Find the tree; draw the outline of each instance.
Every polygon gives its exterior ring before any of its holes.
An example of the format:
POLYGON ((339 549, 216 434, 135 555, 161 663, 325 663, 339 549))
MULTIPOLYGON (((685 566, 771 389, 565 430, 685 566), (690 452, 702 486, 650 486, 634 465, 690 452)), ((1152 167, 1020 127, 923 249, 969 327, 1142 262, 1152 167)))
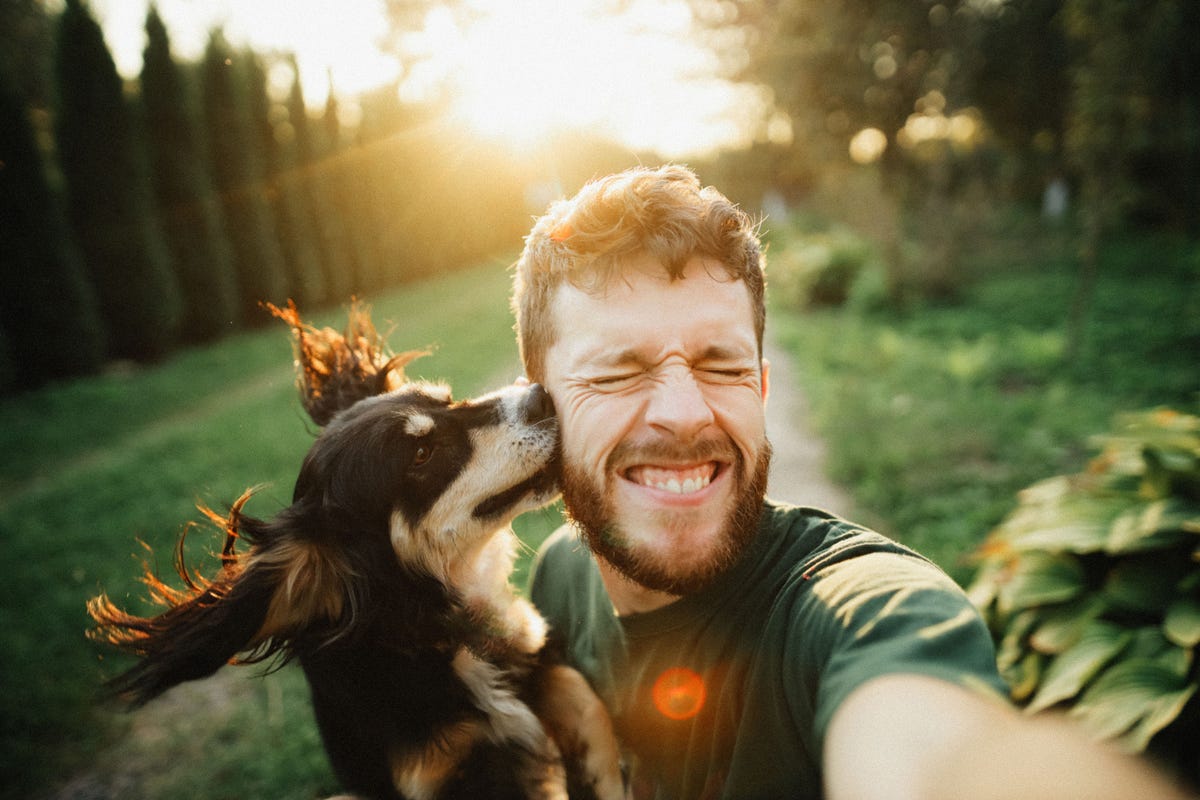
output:
POLYGON ((378 256, 373 254, 371 243, 372 233, 369 228, 370 215, 360 213, 360 194, 368 187, 367 172, 371 166, 363 157, 363 153, 345 141, 340 115, 340 105, 335 92, 331 76, 329 76, 329 92, 321 120, 323 135, 323 149, 328 172, 327 188, 334 211, 342 221, 347 262, 352 274, 351 287, 353 292, 359 294, 378 288, 381 283, 378 273, 378 256))
POLYGON ((0 6, 0 72, 7 74, 13 90, 30 105, 37 108, 49 107, 52 91, 52 59, 54 36, 54 19, 40 0, 5 0, 0 6))
POLYGON ((330 166, 322 160, 321 153, 310 126, 297 63, 294 57, 290 59, 294 75, 287 103, 288 118, 294 134, 296 168, 302 177, 307 205, 311 215, 310 224, 317 235, 329 301, 334 303, 348 301, 354 290, 354 266, 349 254, 344 221, 333 201, 331 186, 330 166))
POLYGON ((242 55, 235 56, 219 29, 210 36, 202 66, 202 107, 211 164, 223 207, 232 245, 241 301, 242 319, 248 324, 264 324, 269 318, 258 305, 264 301, 283 303, 287 296, 286 272, 268 201, 259 140, 253 135, 246 105, 246 89, 249 78, 242 55))
POLYGON ((313 308, 326 300, 325 283, 316 239, 317 233, 311 224, 304 177, 296 166, 292 143, 293 135, 288 122, 278 126, 271 120, 274 110, 266 88, 267 77, 259 56, 247 52, 244 57, 248 72, 248 107, 253 131, 263 155, 264 175, 278 239, 287 273, 289 294, 302 308, 313 308))
POLYGON ((182 313, 181 295, 170 266, 170 257, 153 209, 153 200, 141 146, 117 71, 100 29, 81 0, 69 0, 58 24, 56 55, 58 108, 56 132, 59 160, 66 180, 69 216, 99 300, 100 310, 108 331, 112 355, 142 360, 160 358, 174 346, 182 313))
POLYGON ((219 336, 239 319, 236 275, 222 211, 207 166, 207 158, 199 138, 194 102, 181 70, 172 58, 168 33, 155 7, 151 6, 146 19, 147 42, 141 76, 142 101, 155 196, 184 300, 183 338, 198 342, 219 336))
POLYGON ((0 285, 0 337, 6 341, 12 365, 6 376, 16 388, 31 388, 51 379, 95 372, 100 368, 105 350, 105 332, 98 313, 95 294, 85 275, 80 255, 73 243, 59 198, 52 193, 25 105, 4 72, 0 70, 0 285))

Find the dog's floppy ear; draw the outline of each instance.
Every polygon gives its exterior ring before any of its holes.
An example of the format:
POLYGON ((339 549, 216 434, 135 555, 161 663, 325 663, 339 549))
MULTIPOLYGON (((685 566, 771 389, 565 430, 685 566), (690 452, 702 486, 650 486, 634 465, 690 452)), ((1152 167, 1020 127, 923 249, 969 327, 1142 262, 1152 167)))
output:
POLYGON ((397 389, 405 382, 403 367, 428 351, 411 351, 389 356, 384 342, 371 321, 369 311, 356 301, 352 302, 345 331, 340 333, 328 327, 319 329, 302 321, 294 302, 289 300, 287 308, 282 309, 269 303, 265 304, 269 312, 292 326, 298 373, 298 386, 305 409, 317 425, 324 426, 339 412, 361 399, 397 389))
POLYGON ((344 570, 328 559, 316 545, 283 532, 284 515, 267 523, 241 516, 241 509, 252 493, 248 491, 234 505, 227 520, 205 510, 227 529, 220 573, 210 580, 188 572, 183 562, 183 537, 176 551, 176 567, 187 588, 173 589, 148 570, 142 581, 150 588, 152 599, 167 609, 154 617, 142 617, 126 613, 102 594, 88 602, 88 612, 99 626, 88 635, 140 657, 139 663, 109 683, 110 690, 134 706, 141 705, 182 682, 207 677, 229 662, 258 662, 279 654, 290 657, 296 633, 314 623, 332 630, 345 605, 344 570), (255 542, 249 554, 237 555, 233 545, 243 535, 255 542))

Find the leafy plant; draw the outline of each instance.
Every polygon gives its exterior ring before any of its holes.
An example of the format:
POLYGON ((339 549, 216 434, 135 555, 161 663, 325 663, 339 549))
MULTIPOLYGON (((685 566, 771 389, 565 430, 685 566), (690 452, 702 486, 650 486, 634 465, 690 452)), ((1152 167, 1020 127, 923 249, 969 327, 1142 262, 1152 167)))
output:
POLYGON ((843 229, 799 235, 785 247, 771 253, 769 273, 773 295, 788 306, 799 309, 843 305, 866 290, 860 285, 872 281, 880 284, 876 292, 882 298, 885 288, 882 284, 883 269, 870 243, 858 235, 843 229))
MULTIPOLYGON (((1061 707, 1099 738, 1113 739, 1134 753, 1149 749, 1178 762, 1185 754, 1150 745, 1181 740, 1177 734, 1200 723, 1200 705, 1193 701, 1200 679, 1195 656, 1200 637, 1200 417, 1165 409, 1120 416, 1113 432, 1099 440, 1102 450, 1082 474, 1049 478, 1018 493, 1019 505, 990 535, 979 550, 980 569, 968 592, 989 623, 998 642, 998 663, 1015 699, 1029 713, 1061 707)), ((1192 743, 1184 765, 1195 761, 1192 743)))

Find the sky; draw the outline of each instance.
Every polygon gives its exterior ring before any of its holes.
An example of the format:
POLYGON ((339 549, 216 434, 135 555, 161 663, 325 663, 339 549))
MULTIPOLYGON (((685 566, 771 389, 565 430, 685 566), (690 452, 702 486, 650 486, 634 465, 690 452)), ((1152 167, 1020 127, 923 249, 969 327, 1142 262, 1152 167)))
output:
MULTIPOLYGON (((406 63, 380 48, 388 28, 383 0, 156 0, 178 58, 199 59, 211 29, 221 25, 231 44, 296 52, 307 101, 316 108, 324 104, 330 74, 339 97, 401 79, 401 97, 416 100, 444 90, 452 99, 452 113, 478 133, 517 148, 532 147, 547 134, 580 128, 607 135, 628 146, 675 158, 701 154, 722 146, 744 145, 755 134, 754 123, 766 116, 769 101, 761 88, 720 79, 719 60, 699 42, 687 0, 462 0, 457 11, 434 6, 417 29, 400 38, 406 63)), ((140 70, 147 0, 90 0, 122 75, 134 78, 140 70)))

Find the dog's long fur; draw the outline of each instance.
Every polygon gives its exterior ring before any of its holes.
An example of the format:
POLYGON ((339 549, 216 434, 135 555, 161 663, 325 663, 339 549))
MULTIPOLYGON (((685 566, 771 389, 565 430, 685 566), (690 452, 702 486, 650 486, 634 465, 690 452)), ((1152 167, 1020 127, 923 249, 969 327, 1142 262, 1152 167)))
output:
POLYGON ((208 676, 227 663, 297 658, 310 684, 314 711, 331 764, 347 791, 369 798, 540 797, 581 797, 623 796, 615 742, 603 708, 581 675, 545 656, 545 625, 529 603, 516 595, 509 583, 516 541, 507 525, 516 514, 549 501, 555 494, 557 429, 550 397, 538 386, 510 389, 456 404, 445 387, 405 382, 402 367, 419 353, 388 357, 366 314, 354 308, 345 334, 308 327, 291 306, 273 311, 292 325, 296 338, 302 398, 314 421, 325 427, 303 462, 291 505, 267 521, 243 514, 249 491, 234 503, 227 517, 207 512, 226 532, 216 576, 205 579, 185 568, 181 541, 175 560, 186 587, 175 590, 148 572, 144 580, 165 610, 152 618, 127 614, 102 595, 88 605, 98 627, 92 634, 140 657, 138 664, 112 682, 112 688, 134 707, 182 682, 208 676))

